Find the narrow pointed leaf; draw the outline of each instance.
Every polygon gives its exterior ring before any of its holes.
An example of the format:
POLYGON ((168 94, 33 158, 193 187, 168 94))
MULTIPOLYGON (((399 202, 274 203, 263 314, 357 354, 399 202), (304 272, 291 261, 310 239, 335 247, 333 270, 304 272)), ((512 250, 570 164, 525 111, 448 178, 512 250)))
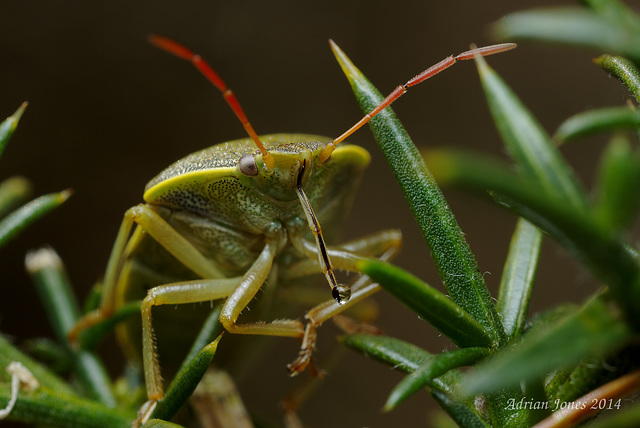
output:
POLYGON ((525 325, 527 312, 533 287, 540 249, 542 234, 536 227, 520 217, 513 236, 501 279, 497 308, 502 317, 506 334, 512 339, 519 337, 525 325))
MULTIPOLYGON (((433 355, 414 345, 395 338, 375 335, 356 334, 342 337, 341 340, 344 344, 392 367, 399 370, 410 373, 417 369, 433 355)), ((448 372, 442 376, 433 380, 429 388, 430 393, 447 413, 461 426, 470 427, 486 428, 487 426, 477 412, 472 401, 458 395, 455 385, 460 385, 459 375, 455 370, 448 372)))
MULTIPOLYGON (((637 101, 640 101, 640 73, 632 61, 620 56, 602 55, 595 60, 596 63, 607 72, 612 74, 625 84, 635 97, 637 101)), ((637 57, 635 61, 639 61, 637 57)))
POLYGON ((490 354, 487 348, 465 348, 431 356, 415 370, 404 378, 392 391, 384 407, 385 411, 391 410, 403 401, 424 387, 430 384, 434 379, 455 368, 471 365, 490 354))
POLYGON ((67 339, 67 333, 72 329, 79 317, 80 313, 62 262, 53 249, 44 248, 28 254, 25 261, 26 268, 33 281, 50 324, 54 330, 59 343, 66 347, 74 361, 75 372, 89 396, 110 407, 114 407, 116 403, 110 388, 110 381, 105 368, 94 353, 71 346, 67 339))
MULTIPOLYGON (((58 390, 53 390, 42 386, 31 393, 20 392, 15 406, 7 419, 17 421, 32 425, 65 428, 69 427, 80 428, 130 428, 136 414, 116 409, 110 409, 101 404, 94 401, 82 399, 72 395, 68 395, 58 390)), ((10 385, 0 384, 0 408, 6 407, 10 394, 10 385)))
POLYGON ((602 157, 599 174, 597 181, 597 197, 595 203, 595 214, 597 218, 605 228, 617 233, 629 225, 636 217, 640 200, 640 157, 632 148, 627 138, 623 136, 617 136, 612 139, 602 157))
POLYGON ((178 371, 184 370, 189 363, 195 358, 198 353, 216 338, 221 335, 224 330, 219 320, 219 316, 223 306, 219 305, 215 308, 214 308, 203 324, 198 335, 195 340, 190 350, 187 354, 181 366, 178 371))
POLYGON ((54 193, 42 196, 30 202, 8 215, 0 221, 0 248, 24 229, 39 218, 56 208, 67 200, 71 194, 70 190, 66 190, 58 193, 54 193))
POLYGON ((536 182, 547 194, 554 195, 579 209, 587 208, 587 201, 586 194, 579 185, 572 171, 563 159, 558 150, 539 123, 495 71, 491 69, 483 58, 477 58, 476 62, 482 83, 492 115, 506 147, 522 174, 536 182))
POLYGON ((567 204, 556 196, 547 194, 535 184, 519 176, 497 162, 484 159, 480 156, 441 151, 432 151, 426 156, 432 169, 441 182, 451 184, 484 194, 488 189, 496 201, 504 205, 548 233, 591 270, 595 276, 607 284, 620 304, 628 311, 630 321, 639 323, 640 305, 640 270, 637 253, 615 238, 590 215, 567 204))
POLYGON ((0 125, 0 156, 1 156, 9 140, 13 134, 18 124, 19 120, 28 104, 25 101, 18 109, 14 114, 3 121, 0 125))
POLYGON ((621 312, 602 295, 591 300, 578 312, 568 316, 551 328, 526 337, 525 341, 498 354, 484 365, 479 365, 476 373, 468 377, 463 383, 466 393, 475 394, 518 385, 523 381, 532 381, 539 380, 553 370, 573 365, 585 358, 600 357, 611 353, 626 343, 633 335, 621 312))
POLYGON ((153 418, 169 420, 173 417, 189 398, 204 375, 215 355, 222 334, 217 339, 205 347, 192 359, 190 363, 181 369, 176 375, 169 387, 165 395, 158 403, 151 416, 153 418))
POLYGON ((532 40, 551 43, 558 43, 588 47, 595 49, 600 52, 606 51, 624 55, 631 58, 635 61, 640 61, 640 35, 636 30, 612 21, 593 11, 574 7, 567 7, 563 8, 553 8, 511 13, 494 24, 493 29, 494 34, 500 39, 517 40, 532 40))
POLYGON ((0 218, 1 218, 20 205, 27 201, 32 190, 31 183, 26 179, 22 177, 12 177, 0 183, 0 218))
POLYGON ((623 129, 637 130, 640 126, 640 110, 634 109, 627 107, 613 107, 611 108, 604 108, 587 111, 574 115, 561 124, 554 135, 554 139, 560 144, 572 139, 593 134, 623 129))
POLYGON ((406 372, 412 372, 433 355, 414 345, 395 338, 376 335, 358 334, 343 336, 341 340, 346 346, 364 353, 369 356, 375 359, 390 365, 397 369, 406 372))
MULTIPOLYGON (((454 302, 476 319, 496 341, 504 339, 503 329, 486 285, 477 267, 477 263, 453 214, 431 174, 427 169, 417 149, 391 109, 387 108, 371 120, 370 125, 376 139, 390 166, 421 229, 423 236, 429 247, 446 289, 454 302)), ((333 44, 334 53, 350 83, 361 109, 368 113, 383 100, 382 96, 341 50, 333 44)))
POLYGON ((492 346, 492 338, 478 322, 445 295, 404 270, 393 265, 376 260, 370 259, 358 263, 358 268, 377 282, 386 290, 410 308, 421 318, 428 322, 457 345, 461 347, 479 346, 488 347, 492 346))

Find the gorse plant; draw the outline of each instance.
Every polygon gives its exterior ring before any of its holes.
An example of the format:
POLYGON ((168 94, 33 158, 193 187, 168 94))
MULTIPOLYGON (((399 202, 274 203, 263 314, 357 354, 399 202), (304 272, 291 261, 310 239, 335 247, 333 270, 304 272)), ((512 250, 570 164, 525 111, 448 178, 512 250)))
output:
MULTIPOLYGON (((391 337, 352 335, 342 339, 349 346, 409 373, 390 394, 385 407, 388 411, 424 386, 459 426, 527 427, 537 423, 545 427, 573 425, 606 409, 617 410, 607 419, 593 421, 593 426, 635 426, 640 424, 640 408, 633 405, 622 411, 622 398, 640 388, 638 333, 640 309, 640 268, 637 251, 627 240, 637 214, 640 188, 640 154, 622 130, 638 133, 638 110, 634 105, 583 112, 565 121, 552 139, 502 79, 479 57, 478 70, 493 118, 516 168, 475 154, 435 151, 425 154, 428 166, 439 182, 483 193, 488 191, 494 200, 519 216, 502 277, 498 299, 494 306, 464 238, 419 153, 390 110, 370 124, 419 224, 445 285, 447 296, 401 269, 375 260, 363 262, 361 269, 457 345, 457 350, 434 354, 391 337), (561 305, 526 322, 543 232, 561 244, 602 283, 604 288, 582 305, 561 305), (589 198, 560 153, 557 145, 590 133, 617 131, 602 155, 594 198, 589 198), (457 369, 474 365, 474 371, 457 369)), ((602 55, 594 62, 623 81, 637 98, 640 85, 637 49, 640 38, 640 18, 621 3, 609 1, 584 1, 586 8, 542 10, 509 15, 493 27, 504 40, 528 39, 579 44, 629 56, 602 55)), ((345 56, 339 59, 364 112, 382 98, 345 56)))
MULTIPOLYGON (((491 112, 514 166, 475 154, 436 150, 420 153, 389 107, 371 120, 371 128, 405 195, 439 271, 446 291, 440 291, 392 264, 371 258, 359 261, 357 267, 449 339, 458 348, 435 354, 393 337, 354 333, 340 338, 344 344, 408 374, 390 393, 384 409, 391 412, 410 396, 425 388, 454 422, 463 427, 570 427, 608 409, 608 415, 588 422, 592 427, 640 426, 640 406, 630 405, 622 398, 640 389, 640 336, 640 262, 629 236, 639 208, 640 178, 640 152, 629 136, 639 138, 640 114, 634 105, 583 112, 565 121, 551 138, 504 81, 480 58, 475 60, 491 112), (496 301, 491 297, 473 254, 435 180, 490 196, 519 217, 505 264, 496 301), (543 235, 556 240, 600 281, 603 288, 581 305, 559 303, 553 310, 532 316, 528 313, 543 235), (615 131, 602 156, 595 190, 590 197, 562 156, 559 145, 584 135, 615 131)), ((80 311, 73 297, 62 263, 51 249, 44 249, 29 255, 26 261, 57 337, 56 343, 39 341, 32 349, 65 370, 72 368, 74 380, 69 384, 5 340, 0 340, 0 367, 19 361, 39 383, 29 391, 18 387, 19 381, 29 383, 23 372, 13 370, 13 378, 0 372, 0 407, 16 404, 4 416, 14 420, 46 426, 103 427, 130 427, 146 395, 139 374, 131 373, 112 384, 93 349, 118 321, 140 314, 140 302, 131 303, 77 338, 83 347, 71 346, 66 335, 81 315, 98 307, 99 288, 80 311)), ((606 52, 595 63, 620 79, 637 98, 640 93, 640 18, 621 2, 600 0, 583 0, 584 7, 536 11, 509 15, 493 27, 500 38, 573 43, 606 52)), ((219 307, 213 310, 180 369, 145 426, 178 426, 169 422, 198 386, 198 395, 210 398, 218 393, 207 370, 216 352, 220 332, 219 307)), ((334 52, 364 112, 369 112, 384 98, 337 47, 334 52)), ((0 244, 34 217, 20 214, 26 207, 0 221, 0 244)), ((15 126, 19 112, 0 126, 0 150, 15 126)), ((46 197, 47 204, 32 202, 31 206, 57 207, 69 194, 65 192, 46 197)), ((10 205, 3 193, 8 187, 0 186, 0 212, 10 205)), ((290 414, 289 425, 298 423, 290 414)))

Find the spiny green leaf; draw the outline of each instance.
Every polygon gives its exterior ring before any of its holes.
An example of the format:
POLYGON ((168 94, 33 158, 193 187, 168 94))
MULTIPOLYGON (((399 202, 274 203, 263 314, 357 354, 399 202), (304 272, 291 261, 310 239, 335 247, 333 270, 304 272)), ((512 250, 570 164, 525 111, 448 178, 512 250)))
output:
MULTIPOLYGON (((341 341, 346 345, 384 363, 390 365, 395 369, 410 373, 417 369, 433 355, 416 346, 398 339, 383 336, 360 334, 342 336, 341 341)), ((452 370, 432 381, 429 388, 429 392, 449 415, 462 426, 469 427, 487 427, 475 409, 473 401, 459 396, 455 386, 460 385, 459 372, 452 370)))
POLYGON ((476 59, 481 80, 492 115, 506 147, 522 174, 538 183, 541 188, 550 195, 554 195, 578 209, 585 209, 587 205, 587 198, 585 193, 578 183, 571 169, 564 161, 557 148, 538 122, 496 72, 489 67, 484 59, 480 57, 476 59))
POLYGON ((471 365, 488 355, 489 351, 485 348, 465 348, 434 355, 430 357, 415 370, 404 378, 392 391, 384 407, 384 411, 389 411, 422 388, 430 384, 434 379, 455 368, 471 365))
POLYGON ((58 193, 54 193, 42 196, 30 202, 8 215, 0 221, 0 248, 29 225, 52 210, 56 208, 68 199, 71 195, 71 190, 66 190, 58 193))
POLYGON ((538 185, 512 172, 498 162, 484 159, 480 156, 441 151, 433 151, 426 156, 432 169, 441 182, 445 182, 484 194, 488 189, 496 200, 548 233, 591 270, 597 278, 608 284, 619 303, 628 311, 630 320, 640 322, 636 314, 640 314, 640 267, 638 263, 637 253, 618 240, 595 220, 593 215, 577 209, 555 195, 546 194, 538 185))
POLYGON ((588 47, 595 49, 600 52, 612 52, 632 58, 636 62, 640 61, 640 34, 635 30, 610 20, 595 12, 581 8, 569 7, 532 10, 512 13, 503 18, 493 25, 493 33, 500 39, 517 40, 531 40, 552 43, 558 43, 588 47))
MULTIPOLYGON (((389 164, 421 229, 423 236, 429 247, 446 289, 453 301, 479 322, 496 341, 505 340, 505 335, 490 294, 478 269, 476 261, 445 199, 415 146, 390 107, 386 108, 371 120, 370 125, 375 137, 389 164)), ((383 100, 382 96, 341 50, 333 43, 332 48, 336 57, 349 81, 362 110, 368 113, 383 100)))
POLYGON ((0 125, 0 156, 1 156, 9 140, 13 134, 18 124, 19 120, 27 106, 27 102, 24 102, 13 115, 4 120, 0 125))
POLYGON ((640 110, 631 108, 626 107, 619 107, 603 108, 582 112, 571 117, 562 123, 557 130, 554 139, 561 144, 571 139, 602 132, 613 131, 619 129, 637 129, 640 125, 640 110))
POLYGON ((343 336, 341 340, 344 344, 365 354, 405 372, 411 372, 416 369, 429 358, 432 354, 416 346, 401 340, 390 337, 376 335, 358 334, 343 336))
POLYGON ((205 347, 192 359, 190 363, 179 371, 170 385, 164 397, 158 403, 151 416, 152 418, 163 419, 171 419, 191 395, 209 366, 215 355, 218 344, 222 335, 219 335, 217 339, 205 347))
POLYGON ((633 62, 623 57, 604 54, 595 60, 598 65, 606 71, 612 74, 624 83, 633 94, 637 101, 640 101, 640 73, 633 62))
POLYGON ((559 368, 570 366, 585 358, 598 357, 609 354, 627 342, 633 335, 621 312, 603 296, 599 296, 586 303, 580 311, 567 317, 548 330, 525 336, 526 340, 498 354, 486 363, 479 365, 476 373, 469 376, 462 385, 468 395, 497 390, 517 385, 523 381, 532 381, 541 379, 550 372, 559 368))
POLYGON ((445 295, 402 269, 392 265, 377 260, 367 259, 358 263, 358 268, 377 282, 386 290, 406 305, 420 317, 428 322, 457 345, 462 347, 477 346, 490 347, 493 343, 491 336, 485 331, 483 327, 468 314, 445 295))
POLYGON ((509 251, 502 274, 497 308, 502 317, 506 334, 512 339, 519 337, 525 325, 527 312, 533 287, 542 237, 541 232, 529 222, 521 218, 518 222, 514 233, 512 237, 509 251))

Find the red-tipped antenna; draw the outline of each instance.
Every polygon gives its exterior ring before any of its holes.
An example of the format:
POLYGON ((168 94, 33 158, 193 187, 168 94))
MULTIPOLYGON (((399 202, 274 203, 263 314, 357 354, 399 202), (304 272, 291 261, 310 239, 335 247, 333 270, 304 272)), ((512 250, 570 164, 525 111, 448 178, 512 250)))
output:
MULTIPOLYGON (((344 133, 328 144, 319 156, 319 161, 324 162, 329 158, 337 145, 367 123, 384 109, 404 94, 410 86, 414 86, 445 70, 460 60, 466 60, 474 58, 475 55, 486 56, 499 53, 510 50, 517 46, 513 43, 503 43, 469 50, 461 53, 455 56, 450 56, 437 63, 408 81, 404 85, 400 85, 377 106, 344 133)), ((339 47, 330 39, 331 48, 334 52, 339 51, 339 47)))
POLYGON ((270 170, 274 168, 275 162, 272 156, 262 143, 257 134, 248 120, 241 106, 232 91, 224 82, 211 66, 204 61, 201 56, 193 52, 187 48, 172 40, 158 35, 151 35, 148 40, 154 45, 178 57, 189 61, 213 84, 220 90, 226 102, 231 108, 242 124, 248 134, 252 139, 262 154, 263 160, 267 169, 270 170))

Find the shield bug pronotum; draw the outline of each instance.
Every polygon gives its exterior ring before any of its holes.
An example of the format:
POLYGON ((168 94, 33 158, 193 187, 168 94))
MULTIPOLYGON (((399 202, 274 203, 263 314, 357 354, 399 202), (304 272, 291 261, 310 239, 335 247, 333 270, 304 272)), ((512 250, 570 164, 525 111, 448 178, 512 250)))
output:
MULTIPOLYGON (((214 70, 197 54, 171 40, 158 36, 151 36, 153 44, 190 62, 219 89, 250 137, 219 144, 192 154, 171 165, 148 183, 144 195, 145 202, 128 210, 121 225, 105 274, 103 297, 99 310, 82 319, 72 335, 113 313, 116 308, 129 300, 142 299, 142 359, 148 398, 151 404, 164 396, 157 354, 169 353, 183 345, 179 340, 192 338, 180 324, 193 322, 194 310, 178 320, 176 312, 160 314, 158 306, 224 300, 219 319, 229 333, 294 337, 302 341, 299 357, 288 367, 293 372, 300 372, 310 365, 318 326, 377 291, 379 287, 362 275, 350 286, 338 283, 333 269, 356 272, 356 261, 366 256, 389 260, 397 253, 401 243, 400 231, 383 231, 336 246, 326 246, 321 224, 330 233, 335 230, 347 211, 363 170, 371 159, 366 149, 341 142, 413 86, 446 69, 457 61, 502 52, 516 45, 504 44, 474 49, 445 59, 395 89, 383 102, 336 139, 300 134, 257 135, 232 92, 214 70), (292 319, 239 322, 239 316, 267 281, 270 286, 284 282, 295 287, 303 277, 321 272, 330 286, 332 298, 307 312, 306 323, 292 319), (159 332, 157 345, 154 330, 159 332)), ((140 341, 139 324, 123 324, 118 331, 120 342, 135 356, 140 341)))

